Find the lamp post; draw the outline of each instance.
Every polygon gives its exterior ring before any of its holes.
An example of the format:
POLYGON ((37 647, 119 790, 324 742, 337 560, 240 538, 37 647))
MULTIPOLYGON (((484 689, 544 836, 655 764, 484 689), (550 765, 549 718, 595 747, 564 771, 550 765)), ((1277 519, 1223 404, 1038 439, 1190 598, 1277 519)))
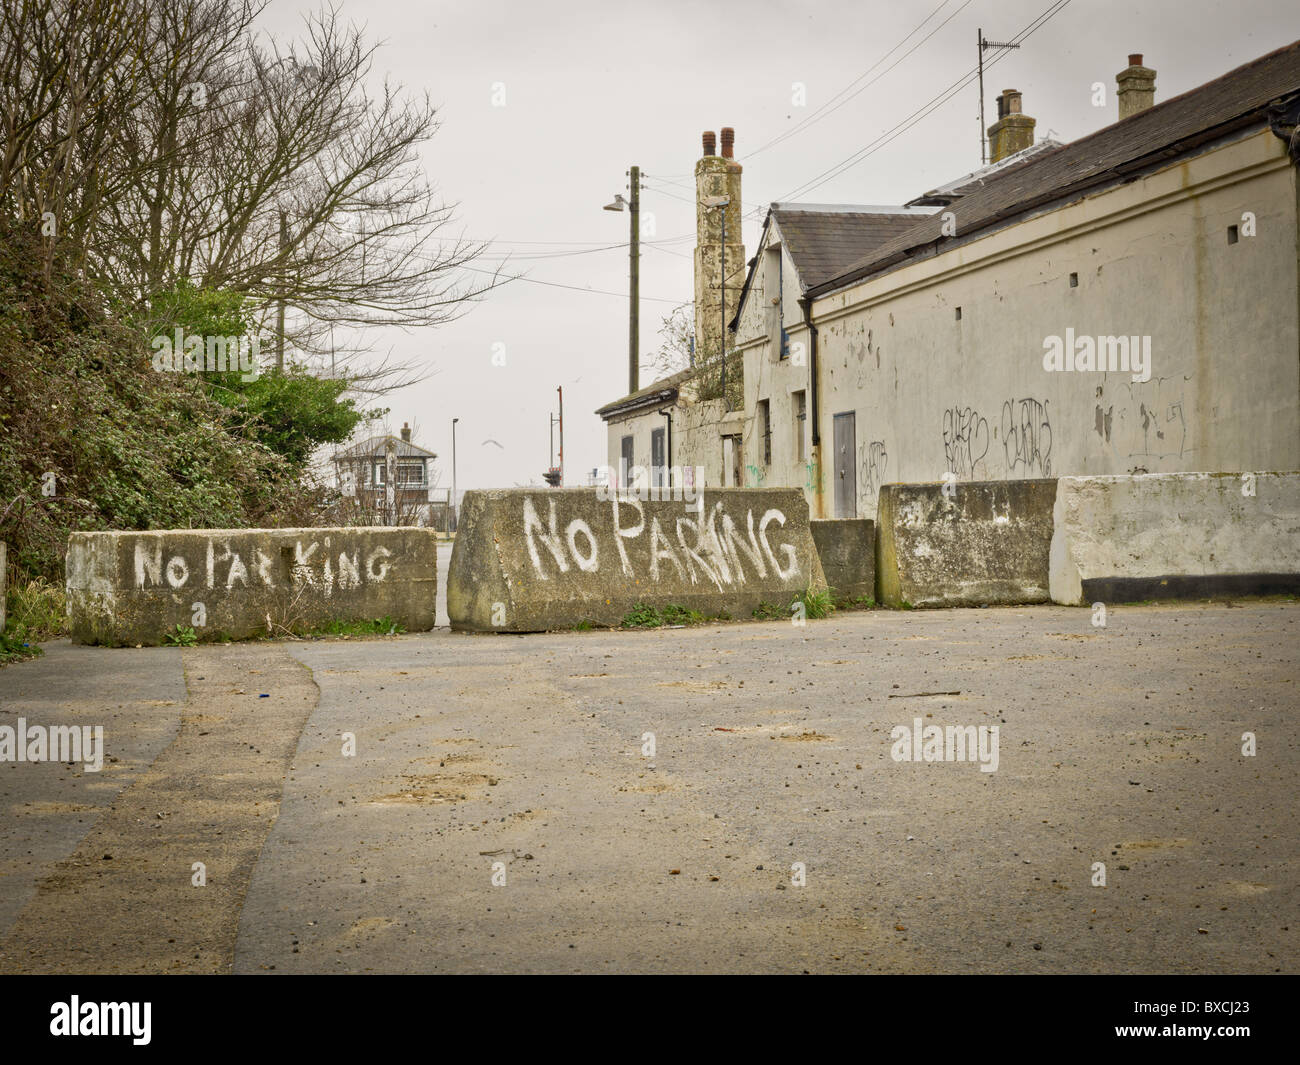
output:
POLYGON ((630 200, 624 200, 621 194, 616 194, 614 201, 604 206, 604 210, 619 212, 626 206, 630 214, 629 279, 629 395, 639 390, 639 209, 640 171, 638 166, 631 166, 630 171, 630 200))
POLYGON ((456 466, 456 425, 459 419, 452 418, 452 434, 453 480, 451 505, 449 509, 448 532, 449 536, 454 532, 456 523, 455 514, 457 507, 456 466))
POLYGON ((721 369, 721 388, 724 407, 726 402, 726 315, 725 294, 726 262, 726 209, 730 203, 729 197, 715 196, 706 198, 701 201, 706 208, 721 210, 720 278, 720 347, 721 369))

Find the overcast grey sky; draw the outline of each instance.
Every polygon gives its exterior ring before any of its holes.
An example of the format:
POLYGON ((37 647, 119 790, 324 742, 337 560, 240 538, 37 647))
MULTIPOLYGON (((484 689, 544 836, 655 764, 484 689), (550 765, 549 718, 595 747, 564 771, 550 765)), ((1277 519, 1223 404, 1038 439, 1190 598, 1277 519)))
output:
MULTIPOLYGON (((381 43, 375 72, 429 95, 440 109, 441 130, 423 153, 427 171, 445 200, 455 202, 464 234, 495 242, 491 255, 513 254, 511 269, 547 285, 518 281, 492 293, 459 321, 437 329, 385 332, 379 346, 436 368, 435 377, 389 397, 393 427, 412 421, 419 442, 438 453, 442 486, 450 485, 451 419, 458 416, 458 488, 497 487, 538 481, 548 462, 548 420, 559 384, 564 387, 567 483, 584 484, 585 472, 606 462, 605 429, 593 409, 627 392, 627 216, 600 209, 626 187, 629 164, 644 170, 641 336, 643 354, 658 349, 661 318, 692 294, 693 172, 703 130, 733 125, 744 181, 746 255, 753 255, 765 205, 784 198, 813 203, 900 203, 979 166, 978 92, 970 86, 844 171, 797 195, 789 194, 868 147, 974 68, 978 27, 990 41, 1009 40, 1055 6, 1052 0, 838 0, 797 4, 758 0, 740 2, 480 0, 341 0, 340 12, 381 43), (850 87, 862 90, 800 131, 764 149, 850 87), (494 84, 504 84, 506 106, 493 106, 494 84), (494 344, 504 344, 506 366, 493 366, 494 344), (806 87, 806 105, 793 103, 796 82, 806 87), (652 213, 655 237, 644 232, 652 213)), ((1114 78, 1136 51, 1157 71, 1157 103, 1300 37, 1300 5, 1291 0, 1070 1, 986 73, 985 108, 992 122, 998 90, 1020 88, 1039 135, 1069 141, 1115 121, 1114 78), (1106 83, 1106 107, 1092 106, 1092 85, 1106 83)), ((306 0, 273 0, 260 25, 278 37, 299 36, 302 16, 318 6, 306 0)))

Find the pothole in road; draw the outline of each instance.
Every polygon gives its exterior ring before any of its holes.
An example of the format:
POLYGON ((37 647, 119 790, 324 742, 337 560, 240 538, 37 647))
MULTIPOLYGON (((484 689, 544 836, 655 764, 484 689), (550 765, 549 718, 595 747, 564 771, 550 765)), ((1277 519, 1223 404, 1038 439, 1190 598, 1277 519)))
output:
POLYGON ((451 773, 447 774, 407 774, 403 776, 404 786, 398 791, 371 799, 369 805, 397 805, 453 803, 477 798, 485 788, 498 784, 497 778, 477 773, 451 773))

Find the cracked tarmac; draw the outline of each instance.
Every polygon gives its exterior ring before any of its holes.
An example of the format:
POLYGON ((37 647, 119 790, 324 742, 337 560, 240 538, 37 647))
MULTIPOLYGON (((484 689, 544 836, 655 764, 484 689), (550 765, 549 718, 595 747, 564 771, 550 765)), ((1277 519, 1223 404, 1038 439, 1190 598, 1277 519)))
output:
POLYGON ((46 657, 0 671, 0 721, 103 724, 109 759, 99 775, 56 763, 0 763, 0 972, 1297 972, 1296 685, 1300 608, 1288 601, 1112 607, 1105 629, 1093 628, 1090 610, 1049 607, 840 614, 799 627, 783 620, 670 630, 472 637, 441 631, 395 638, 114 650, 49 644, 46 657), (967 762, 894 762, 890 730, 922 724, 999 727, 998 771, 967 762), (1257 754, 1242 755, 1244 732, 1256 735, 1257 754), (206 886, 193 886, 195 861, 204 863, 206 886))

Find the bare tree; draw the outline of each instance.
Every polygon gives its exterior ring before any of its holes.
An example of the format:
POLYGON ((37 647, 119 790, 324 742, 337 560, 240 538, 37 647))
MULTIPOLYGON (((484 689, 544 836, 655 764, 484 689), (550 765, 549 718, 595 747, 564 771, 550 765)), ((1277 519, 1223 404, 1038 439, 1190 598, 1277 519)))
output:
POLYGON ((454 319, 500 280, 469 281, 464 271, 484 249, 455 232, 454 204, 441 203, 421 168, 419 150, 438 131, 437 112, 427 96, 412 96, 386 81, 373 88, 374 46, 329 7, 308 18, 304 39, 289 45, 259 40, 252 27, 264 0, 53 0, 9 0, 0 27, 0 125, 6 136, 0 156, 0 198, 20 218, 56 217, 56 239, 74 244, 77 260, 118 306, 146 326, 153 325, 154 299, 183 281, 242 294, 259 333, 273 335, 280 362, 287 345, 299 359, 335 355, 338 370, 358 391, 378 393, 425 377, 428 368, 370 357, 364 336, 372 326, 434 326, 454 319))
POLYGON ((692 341, 694 330, 694 302, 686 302, 674 308, 662 321, 660 332, 662 340, 659 350, 651 357, 649 367, 654 380, 673 375, 693 365, 692 341))

